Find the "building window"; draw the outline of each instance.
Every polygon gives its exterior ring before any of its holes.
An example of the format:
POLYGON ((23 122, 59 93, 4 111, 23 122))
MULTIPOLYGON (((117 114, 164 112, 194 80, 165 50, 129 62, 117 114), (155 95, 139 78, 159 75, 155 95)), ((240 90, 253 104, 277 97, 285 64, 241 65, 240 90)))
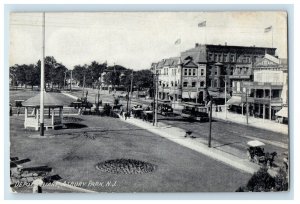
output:
POLYGON ((193 70, 189 69, 188 70, 188 75, 191 76, 192 75, 191 71, 193 70))
POLYGON ((193 76, 197 75, 196 74, 196 69, 193 69, 193 76))
POLYGON ((213 54, 210 53, 209 56, 209 61, 213 61, 213 54))
POLYGON ((218 87, 218 80, 216 78, 214 81, 214 87, 218 87))
POLYGON ((200 83, 200 87, 204 87, 204 81, 201 81, 200 83))
POLYGON ((223 61, 222 58, 222 54, 219 54, 219 61, 222 62, 223 61))
POLYGON ((187 69, 184 69, 184 75, 187 76, 187 69))
POLYGON ((224 54, 223 56, 224 60, 224 62, 228 62, 228 54, 224 54))
POLYGON ((230 58, 230 62, 235 62, 235 55, 231 55, 230 58))
POLYGON ((196 82, 192 82, 192 87, 196 87, 196 82))
POLYGON ((234 69, 234 67, 231 67, 230 70, 230 75, 233 75, 234 69))
POLYGON ((201 69, 200 72, 201 72, 201 76, 204 76, 204 69, 201 69))
POLYGON ((189 82, 183 82, 183 87, 187 87, 188 83, 189 82))
POLYGON ((237 82, 236 86, 237 84, 237 92, 240 92, 240 82, 237 82))
POLYGON ((177 87, 177 81, 175 81, 175 87, 177 87))
POLYGON ((219 55, 217 54, 215 54, 215 61, 218 62, 219 60, 219 55))
POLYGON ((172 80, 171 82, 171 86, 173 87, 174 86, 174 82, 172 80))

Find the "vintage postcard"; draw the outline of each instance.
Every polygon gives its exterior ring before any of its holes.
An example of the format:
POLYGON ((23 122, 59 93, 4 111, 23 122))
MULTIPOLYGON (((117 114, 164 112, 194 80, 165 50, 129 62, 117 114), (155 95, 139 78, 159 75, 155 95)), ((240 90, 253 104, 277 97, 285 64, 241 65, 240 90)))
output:
POLYGON ((244 12, 11 12, 9 18, 9 35, 10 159, 10 190, 16 193, 67 193, 80 192, 85 193, 118 192, 276 192, 289 190, 289 171, 288 94, 287 13, 283 11, 261 12, 244 12))

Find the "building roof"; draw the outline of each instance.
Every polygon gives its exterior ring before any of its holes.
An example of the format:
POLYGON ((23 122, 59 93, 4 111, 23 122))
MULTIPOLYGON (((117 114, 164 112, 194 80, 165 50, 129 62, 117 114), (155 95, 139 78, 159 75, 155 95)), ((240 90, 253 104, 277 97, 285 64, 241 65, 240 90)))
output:
POLYGON ((277 58, 271 55, 267 54, 265 54, 264 58, 269 60, 277 64, 279 64, 280 60, 277 58))
POLYGON ((164 59, 156 63, 151 63, 153 64, 157 64, 157 68, 162 68, 166 66, 170 67, 173 66, 173 67, 177 66, 180 62, 180 57, 169 57, 171 58, 164 59))
POLYGON ((191 49, 185 51, 181 53, 181 57, 183 61, 192 59, 194 63, 205 63, 207 62, 206 55, 206 49, 205 45, 197 45, 197 46, 191 49))
MULTIPOLYGON (((44 107, 61 107, 63 106, 63 102, 57 98, 55 93, 52 93, 44 92, 44 107)), ((35 96, 28 99, 22 103, 23 106, 28 107, 39 107, 40 105, 40 93, 36 95, 35 96)))

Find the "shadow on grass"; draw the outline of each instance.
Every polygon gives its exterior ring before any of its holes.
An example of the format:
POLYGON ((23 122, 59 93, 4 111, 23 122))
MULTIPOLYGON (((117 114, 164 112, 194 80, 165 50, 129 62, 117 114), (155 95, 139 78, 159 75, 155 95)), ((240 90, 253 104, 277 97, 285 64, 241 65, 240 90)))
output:
POLYGON ((79 129, 88 127, 88 126, 83 124, 77 123, 66 123, 64 124, 67 130, 68 129, 79 129))

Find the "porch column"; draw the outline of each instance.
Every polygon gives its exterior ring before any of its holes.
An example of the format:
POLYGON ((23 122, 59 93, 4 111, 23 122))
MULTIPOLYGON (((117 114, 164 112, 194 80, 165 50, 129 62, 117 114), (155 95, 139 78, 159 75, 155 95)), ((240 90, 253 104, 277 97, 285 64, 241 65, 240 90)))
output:
POLYGON ((54 128, 54 109, 53 107, 51 113, 52 111, 51 115, 52 114, 51 124, 54 128))
POLYGON ((60 107, 59 110, 59 114, 61 122, 62 124, 63 122, 63 114, 62 107, 60 107))
POLYGON ((269 93, 270 91, 269 95, 270 99, 269 110, 269 120, 272 120, 271 116, 272 116, 271 102, 272 100, 272 88, 270 87, 269 93))
POLYGON ((271 103, 269 106, 269 120, 272 120, 271 115, 272 117, 272 114, 271 103))
POLYGON ((25 129, 27 127, 26 123, 27 124, 28 110, 28 107, 25 107, 25 118, 24 125, 25 129))
POLYGON ((245 115, 243 114, 244 110, 243 112, 244 104, 243 102, 242 104, 242 115, 245 115))
POLYGON ((265 118, 265 108, 266 108, 264 103, 263 106, 263 121, 265 118))

